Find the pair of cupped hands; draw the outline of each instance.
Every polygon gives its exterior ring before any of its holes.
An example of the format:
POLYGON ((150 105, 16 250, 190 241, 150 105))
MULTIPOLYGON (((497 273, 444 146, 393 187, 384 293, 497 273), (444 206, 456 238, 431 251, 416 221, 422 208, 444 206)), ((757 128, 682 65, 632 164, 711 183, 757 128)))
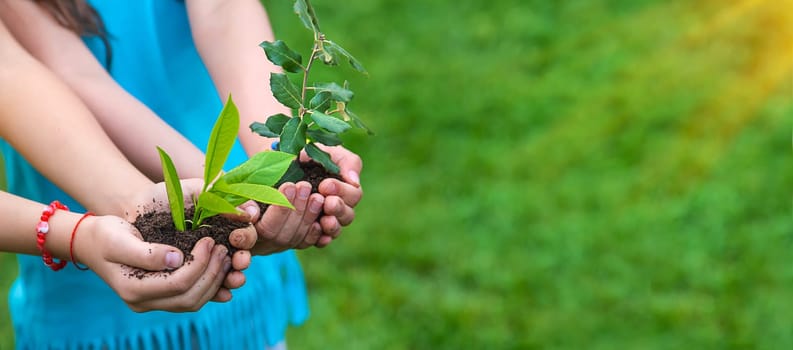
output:
MULTIPOLYGON (((85 234, 76 235, 74 243, 74 257, 96 273, 111 287, 132 310, 139 312, 162 310, 175 312, 196 311, 209 301, 226 302, 232 298, 232 290, 241 287, 246 281, 244 271, 251 262, 252 255, 265 255, 292 249, 303 249, 311 247, 325 247, 340 235, 343 226, 349 225, 354 219, 354 208, 362 197, 359 176, 362 165, 358 156, 341 148, 342 152, 331 152, 340 168, 343 181, 328 179, 321 181, 317 193, 312 194, 309 182, 285 183, 278 188, 296 209, 270 205, 264 213, 259 213, 259 206, 251 200, 240 206, 240 214, 227 216, 239 221, 252 222, 250 226, 231 231, 229 242, 238 250, 229 258, 227 248, 206 237, 198 241, 191 252, 192 259, 185 264, 183 253, 176 248, 168 245, 144 242, 139 231, 130 224, 139 213, 169 210, 166 191, 164 183, 155 184, 129 202, 128 217, 106 216, 92 217, 83 222, 85 234), (131 268, 152 271, 169 271, 167 278, 137 278, 130 275, 131 268)), ((204 183, 199 179, 182 180, 183 191, 186 199, 197 196, 204 183)))

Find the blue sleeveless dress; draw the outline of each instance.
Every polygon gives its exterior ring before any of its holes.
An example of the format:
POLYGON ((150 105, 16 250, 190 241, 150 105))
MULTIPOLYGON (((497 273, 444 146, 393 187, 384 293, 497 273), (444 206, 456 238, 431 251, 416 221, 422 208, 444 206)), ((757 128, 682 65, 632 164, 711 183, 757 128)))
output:
MULTIPOLYGON (((18 349, 264 349, 284 340, 287 325, 303 323, 308 315, 306 292, 301 268, 293 251, 288 252, 255 258, 247 272, 247 284, 233 292, 234 297, 230 303, 209 303, 198 312, 190 313, 149 312, 135 313, 92 271, 79 271, 70 265, 64 270, 53 272, 43 264, 40 257, 19 255, 19 276, 9 292, 9 302, 18 349)), ((143 102, 201 149, 206 147, 210 131, 222 105, 209 76, 194 47, 183 2, 174 0, 137 0, 133 1, 94 1, 93 4, 102 17, 109 32, 112 51, 111 73, 124 88, 143 102)), ((3 141, 2 149, 6 162, 9 192, 45 203, 58 198, 74 211, 85 210, 35 170, 3 141)), ((85 40, 97 58, 104 63, 106 50, 99 39, 91 38, 85 40)), ((247 159, 243 149, 237 143, 227 165, 232 167, 247 159)))

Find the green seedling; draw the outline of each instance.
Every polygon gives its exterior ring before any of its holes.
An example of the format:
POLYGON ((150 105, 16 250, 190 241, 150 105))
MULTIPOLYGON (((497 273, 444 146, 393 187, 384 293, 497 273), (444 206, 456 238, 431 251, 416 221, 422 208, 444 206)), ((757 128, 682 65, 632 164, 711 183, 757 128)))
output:
POLYGON ((361 63, 346 50, 326 37, 321 31, 313 8, 308 0, 297 0, 294 5, 294 9, 304 26, 313 32, 313 46, 305 64, 301 54, 291 49, 281 39, 271 42, 265 41, 260 44, 269 60, 283 69, 284 73, 271 73, 270 78, 270 85, 273 95, 279 102, 292 109, 292 115, 277 114, 268 117, 265 123, 255 122, 249 126, 252 131, 264 137, 278 138, 277 149, 297 156, 304 149, 309 157, 318 162, 331 173, 338 174, 340 169, 331 159, 330 155, 319 148, 317 144, 331 146, 342 145, 340 134, 354 127, 364 129, 370 136, 372 132, 348 106, 354 94, 350 89, 347 81, 340 85, 334 82, 309 82, 309 76, 314 62, 318 60, 328 66, 336 66, 342 61, 347 61, 352 68, 364 74, 368 74, 361 63), (302 75, 302 82, 299 86, 291 81, 288 74, 302 75))
POLYGON ((186 231, 188 221, 193 229, 198 228, 206 218, 225 213, 239 213, 238 206, 248 200, 293 208, 289 202, 274 186, 285 173, 295 158, 294 154, 276 151, 270 152, 260 152, 227 173, 220 174, 233 146, 239 129, 239 113, 230 96, 229 97, 212 130, 206 152, 204 179, 204 185, 198 197, 192 199, 195 208, 193 216, 189 221, 185 217, 185 204, 180 180, 170 156, 158 146, 172 219, 177 230, 186 231))

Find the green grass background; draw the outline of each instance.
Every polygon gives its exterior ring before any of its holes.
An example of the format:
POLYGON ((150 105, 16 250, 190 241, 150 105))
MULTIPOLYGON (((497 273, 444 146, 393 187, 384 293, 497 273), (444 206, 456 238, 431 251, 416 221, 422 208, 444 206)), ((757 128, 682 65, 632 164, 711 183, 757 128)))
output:
MULTIPOLYGON (((793 114, 793 1, 577 0, 429 0, 425 1, 355 0, 342 2, 313 1, 325 33, 359 58, 371 73, 367 79, 346 68, 317 71, 322 79, 349 80, 357 95, 351 107, 377 132, 377 136, 348 135, 349 147, 363 156, 365 198, 357 208, 355 221, 329 249, 300 251, 310 290, 312 316, 306 325, 288 331, 290 349, 793 349, 793 223, 791 219, 791 118, 793 114)), ((308 34, 291 14, 291 1, 266 0, 277 35, 297 49, 308 46, 308 34)), ((15 273, 12 259, 2 257, 3 294, 15 273)), ((0 348, 10 348, 12 333, 6 321, 0 329, 0 348)))

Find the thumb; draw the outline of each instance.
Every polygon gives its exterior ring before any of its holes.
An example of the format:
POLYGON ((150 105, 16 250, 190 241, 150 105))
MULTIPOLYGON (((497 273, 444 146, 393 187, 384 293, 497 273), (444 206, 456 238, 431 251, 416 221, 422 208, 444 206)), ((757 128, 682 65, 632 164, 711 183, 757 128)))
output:
POLYGON ((112 253, 115 255, 109 259, 118 263, 150 271, 158 271, 175 269, 182 266, 184 262, 184 255, 178 248, 164 244, 143 242, 140 238, 130 235, 124 237, 119 244, 114 244, 114 247, 118 247, 122 249, 113 249, 112 253))

